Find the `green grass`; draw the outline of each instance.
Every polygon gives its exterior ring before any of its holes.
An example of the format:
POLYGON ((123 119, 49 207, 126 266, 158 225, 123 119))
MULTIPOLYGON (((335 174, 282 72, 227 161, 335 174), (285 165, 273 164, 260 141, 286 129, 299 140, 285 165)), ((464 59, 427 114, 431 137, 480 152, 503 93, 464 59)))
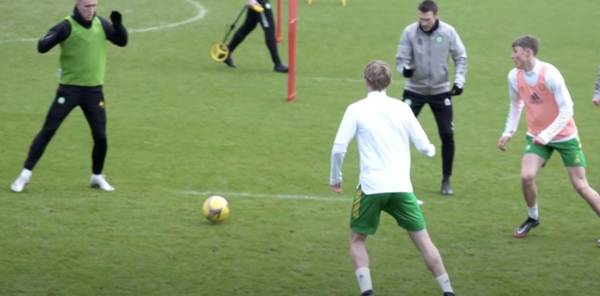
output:
MULTIPOLYGON (((340 196, 330 193, 327 185, 331 144, 345 107, 366 95, 360 73, 368 61, 379 58, 393 64, 398 39, 404 26, 416 19, 416 2, 388 0, 352 1, 343 9, 336 0, 320 0, 311 6, 299 0, 297 101, 286 104, 286 76, 273 72, 260 28, 247 38, 233 56, 239 68, 233 71, 207 57, 210 44, 220 40, 244 1, 197 0, 208 11, 201 21, 163 31, 131 34, 128 48, 111 47, 105 89, 109 121, 109 150, 105 172, 118 191, 109 194, 87 188, 92 141, 82 112, 75 109, 58 131, 35 170, 31 183, 23 194, 12 194, 7 188, 19 172, 32 139, 42 124, 56 88, 57 49, 40 56, 33 42, 2 41, 39 37, 71 10, 73 0, 35 3, 35 9, 22 1, 0 1, 0 56, 0 214, 0 295, 354 295, 358 293, 347 249, 348 216, 358 163, 356 147, 352 146, 345 161, 345 192, 340 196), (200 214, 205 192, 245 192, 253 195, 230 194, 231 218, 221 225, 210 225, 200 214), (326 197, 315 200, 272 198, 281 194, 326 197)), ((524 144, 522 127, 505 154, 495 148, 508 108, 506 76, 511 67, 510 44, 516 36, 530 32, 542 38, 540 57, 561 69, 575 103, 576 119, 589 163, 588 176, 591 185, 600 189, 600 140, 597 134, 599 110, 590 103, 599 57, 600 40, 592 34, 599 30, 600 1, 440 1, 440 16, 458 29, 469 53, 469 71, 464 95, 455 99, 456 155, 453 199, 439 196, 440 156, 430 159, 414 154, 413 181, 417 195, 422 199, 430 233, 442 253, 456 291, 462 295, 594 295, 600 290, 598 257, 600 253, 593 240, 600 238, 600 221, 572 189, 559 159, 555 156, 538 178, 542 224, 525 240, 514 240, 510 234, 527 213, 519 188, 519 163, 524 144)), ((374 285, 379 295, 438 295, 438 288, 411 242, 389 217, 385 217, 377 234, 369 239, 374 285)), ((123 12, 125 25, 132 30, 180 21, 195 16, 194 7, 186 1, 103 0, 99 12, 106 17, 113 8, 123 12)), ((431 112, 426 109, 419 118, 434 143, 440 146, 431 112)), ((403 81, 397 72, 388 94, 399 97, 403 81)), ((287 61, 287 45, 282 43, 279 52, 287 61)))

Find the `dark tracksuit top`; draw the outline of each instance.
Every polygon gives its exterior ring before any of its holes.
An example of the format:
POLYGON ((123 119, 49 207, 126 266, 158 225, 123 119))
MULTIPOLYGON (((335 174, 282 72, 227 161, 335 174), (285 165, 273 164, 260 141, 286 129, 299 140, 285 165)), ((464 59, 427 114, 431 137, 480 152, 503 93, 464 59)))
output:
MULTIPOLYGON (((32 171, 56 131, 67 116, 78 105, 82 110, 91 129, 94 142, 92 157, 93 162, 92 169, 93 174, 101 174, 107 150, 105 102, 102 90, 102 84, 104 72, 105 55, 94 64, 102 65, 101 69, 91 69, 99 74, 100 79, 91 80, 93 84, 67 83, 60 83, 52 104, 48 112, 43 126, 32 142, 24 167, 32 171)), ((96 15, 92 21, 86 21, 75 8, 71 17, 74 24, 79 27, 73 29, 70 21, 66 19, 53 26, 44 37, 39 40, 37 48, 40 53, 45 53, 58 44, 65 45, 73 30, 78 29, 83 35, 98 34, 98 32, 86 31, 93 27, 94 22, 99 23, 107 40, 118 46, 126 46, 128 41, 128 32, 122 24, 112 24, 103 18, 96 15)), ((77 64, 72 61, 67 65, 77 72, 77 64)), ((78 39, 69 40, 77 45, 78 39)), ((67 81, 77 81, 77 79, 70 79, 67 81)), ((60 52, 62 60, 64 52, 60 52)))

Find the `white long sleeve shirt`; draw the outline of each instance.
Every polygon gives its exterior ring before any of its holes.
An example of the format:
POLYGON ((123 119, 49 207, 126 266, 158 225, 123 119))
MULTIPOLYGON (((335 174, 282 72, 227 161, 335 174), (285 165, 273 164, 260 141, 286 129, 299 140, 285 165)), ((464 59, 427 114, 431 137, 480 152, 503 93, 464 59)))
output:
POLYGON ((374 91, 368 93, 367 97, 350 105, 346 110, 334 141, 331 158, 330 185, 341 184, 342 180, 342 166, 347 147, 356 135, 359 150, 360 162, 360 170, 359 183, 363 192, 369 194, 392 192, 413 192, 410 176, 411 161, 410 150, 410 142, 414 143, 415 147, 422 153, 429 156, 435 155, 435 148, 430 142, 427 136, 408 105, 401 101, 387 96, 385 91, 374 91))
MULTIPOLYGON (((532 71, 524 73, 525 82, 530 86, 535 85, 538 81, 541 69, 544 64, 547 68, 544 82, 547 88, 554 94, 559 110, 558 115, 551 124, 537 135, 543 139, 545 143, 555 142, 551 140, 569 123, 573 116, 573 102, 570 94, 567 88, 563 77, 556 67, 548 63, 538 60, 536 60, 532 71)), ((517 73, 518 69, 514 68, 509 72, 508 77, 509 93, 510 105, 503 136, 513 136, 517 129, 524 106, 523 98, 519 97, 517 82, 517 73)), ((562 138, 556 142, 566 141, 577 137, 577 132, 566 138, 562 138)), ((537 136, 528 132, 528 135, 533 137, 537 136)))

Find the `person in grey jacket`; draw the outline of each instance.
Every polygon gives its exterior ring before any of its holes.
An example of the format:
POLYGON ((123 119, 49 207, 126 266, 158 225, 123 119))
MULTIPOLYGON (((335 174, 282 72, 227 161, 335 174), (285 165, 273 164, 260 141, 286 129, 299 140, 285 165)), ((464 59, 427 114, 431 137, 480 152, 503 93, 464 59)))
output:
POLYGON ((396 68, 406 79, 403 95, 403 99, 411 108, 416 117, 425 104, 429 104, 436 121, 442 145, 442 178, 441 193, 448 196, 453 194, 450 182, 452 171, 454 155, 453 117, 452 96, 462 95, 467 71, 467 57, 466 50, 456 30, 450 25, 439 20, 437 3, 430 0, 423 0, 418 7, 418 21, 407 26, 402 33, 396 56, 396 68), (454 82, 451 88, 448 76, 448 61, 451 57, 455 64, 454 82))

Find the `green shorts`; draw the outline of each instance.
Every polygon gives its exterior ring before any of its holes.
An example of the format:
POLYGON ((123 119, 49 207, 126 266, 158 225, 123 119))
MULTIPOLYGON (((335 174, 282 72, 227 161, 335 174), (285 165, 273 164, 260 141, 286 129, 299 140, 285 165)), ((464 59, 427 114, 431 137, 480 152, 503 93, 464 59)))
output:
POLYGON ((401 227, 409 231, 417 231, 425 229, 426 225, 423 214, 415 196, 413 192, 395 193, 385 193, 368 195, 363 193, 359 187, 356 192, 351 211, 350 226, 353 232, 364 234, 371 235, 376 233, 379 224, 381 211, 385 211, 393 217, 401 227))
POLYGON ((531 135, 526 137, 527 145, 523 154, 529 153, 536 154, 547 162, 550 158, 554 150, 558 151, 565 167, 586 167, 587 165, 586 159, 581 147, 582 146, 578 138, 577 138, 563 142, 555 143, 550 143, 543 146, 533 144, 531 135))

